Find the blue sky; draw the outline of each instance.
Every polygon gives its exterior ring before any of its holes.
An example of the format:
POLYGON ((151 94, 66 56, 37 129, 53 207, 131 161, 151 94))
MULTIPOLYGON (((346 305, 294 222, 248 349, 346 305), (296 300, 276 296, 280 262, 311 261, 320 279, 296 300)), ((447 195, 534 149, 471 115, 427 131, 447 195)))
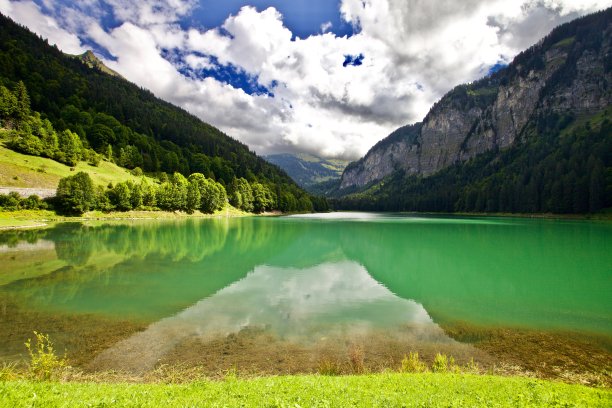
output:
POLYGON ((422 120, 432 105, 456 85, 478 79, 505 66, 521 51, 534 44, 558 24, 610 6, 610 0, 294 0, 201 0, 0 0, 0 11, 47 39, 66 53, 79 54, 91 49, 110 67, 130 81, 187 110, 262 154, 304 152, 330 158, 356 159, 366 153, 368 149, 400 126, 422 120))
POLYGON ((184 19, 181 24, 186 27, 201 25, 202 27, 209 28, 220 26, 230 14, 237 14, 242 7, 247 4, 253 6, 260 11, 270 7, 276 8, 283 16, 283 21, 286 27, 292 31, 293 35, 302 38, 320 33, 322 25, 331 23, 330 31, 339 36, 353 35, 353 27, 342 19, 339 11, 340 1, 328 0, 278 0, 274 1, 264 0, 253 0, 249 1, 239 0, 228 0, 216 1, 206 0, 199 2, 192 15, 184 19))

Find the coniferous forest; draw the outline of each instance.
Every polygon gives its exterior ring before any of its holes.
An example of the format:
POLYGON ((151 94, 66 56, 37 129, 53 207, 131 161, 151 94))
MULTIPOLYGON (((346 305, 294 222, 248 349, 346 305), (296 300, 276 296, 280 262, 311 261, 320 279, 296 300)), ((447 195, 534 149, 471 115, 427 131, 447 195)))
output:
POLYGON ((334 208, 400 211, 469 212, 538 213, 581 213, 596 212, 612 205, 612 123, 606 113, 572 126, 564 127, 569 119, 565 117, 547 117, 538 122, 539 127, 537 135, 529 138, 523 143, 502 151, 492 151, 481 155, 465 163, 452 166, 430 177, 407 176, 401 171, 396 172, 383 182, 365 191, 332 200, 334 208))

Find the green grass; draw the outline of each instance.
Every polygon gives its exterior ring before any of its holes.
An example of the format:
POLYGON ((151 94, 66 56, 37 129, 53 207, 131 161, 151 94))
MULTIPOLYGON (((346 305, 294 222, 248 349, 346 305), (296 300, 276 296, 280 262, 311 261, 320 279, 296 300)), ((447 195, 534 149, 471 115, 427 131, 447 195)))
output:
POLYGON ((114 211, 106 213, 99 211, 92 211, 84 214, 80 217, 71 217, 59 215, 53 211, 45 210, 32 210, 0 211, 0 230, 5 229, 42 227, 55 222, 72 222, 96 220, 122 220, 145 219, 167 219, 190 218, 231 217, 237 217, 254 215, 235 208, 228 204, 225 209, 217 211, 213 214, 205 214, 198 211, 192 214, 187 214, 183 212, 149 211, 132 211, 122 212, 114 211))
POLYGON ((571 45, 575 42, 575 36, 573 36, 564 39, 554 44, 551 48, 566 47, 570 46, 571 45))
POLYGON ((106 186, 110 182, 116 183, 127 180, 139 181, 139 177, 134 176, 127 170, 107 161, 101 161, 98 167, 89 165, 85 162, 79 162, 73 170, 68 166, 47 158, 26 155, 10 150, 0 144, 0 186, 15 187, 46 188, 57 188, 58 183, 61 178, 75 174, 80 171, 88 172, 96 185, 106 186))
POLYGON ((588 122, 591 127, 595 129, 600 129, 602 124, 605 119, 609 120, 612 116, 612 107, 607 107, 607 108, 594 114, 580 115, 568 126, 560 132, 560 137, 565 137, 570 134, 584 127, 588 122))
POLYGON ((346 406, 381 407, 466 407, 470 406, 489 407, 608 407, 612 405, 612 391, 525 378, 426 373, 422 374, 385 374, 339 377, 313 375, 297 376, 266 377, 250 379, 237 379, 231 376, 224 381, 202 381, 184 384, 69 383, 25 381, 0 382, 0 407, 68 407, 91 406, 101 407, 112 406, 161 407, 212 406, 295 407, 342 407, 346 406))
POLYGON ((55 212, 46 210, 19 210, 17 211, 0 211, 0 229, 34 227, 43 225, 50 221, 60 221, 65 217, 58 216, 55 212))
POLYGON ((498 87, 486 87, 482 88, 479 88, 475 90, 469 89, 467 92, 469 96, 492 96, 496 95, 498 91, 498 87))

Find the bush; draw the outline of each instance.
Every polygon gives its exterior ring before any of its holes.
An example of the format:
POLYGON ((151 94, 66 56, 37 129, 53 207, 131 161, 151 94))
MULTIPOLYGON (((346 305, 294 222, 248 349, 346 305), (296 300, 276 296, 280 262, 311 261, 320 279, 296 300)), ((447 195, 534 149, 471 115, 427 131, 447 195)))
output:
POLYGON ((102 158, 101 155, 100 155, 93 150, 92 149, 88 149, 84 151, 84 157, 88 163, 89 164, 95 167, 99 166, 99 164, 102 158))
POLYGON ((0 208, 1 208, 7 211, 13 211, 18 209, 21 200, 19 194, 15 192, 10 192, 8 195, 4 194, 0 194, 0 208))
POLYGON ((131 190, 129 185, 125 182, 120 182, 122 183, 117 183, 110 193, 110 200, 113 205, 120 211, 128 211, 132 209, 131 194, 131 190))
POLYGON ((36 156, 40 156, 43 151, 43 145, 40 139, 30 133, 25 133, 19 132, 17 137, 8 144, 8 147, 16 151, 26 154, 36 156))
POLYGON ((80 215, 90 210, 95 208, 97 200, 97 194, 90 176, 84 172, 80 172, 75 175, 62 178, 59 183, 56 196, 60 209, 69 214, 80 215))
POLYGON ((47 208, 47 204, 36 195, 30 195, 30 196, 26 198, 21 200, 20 207, 20 208, 32 210, 39 209, 45 209, 47 208))

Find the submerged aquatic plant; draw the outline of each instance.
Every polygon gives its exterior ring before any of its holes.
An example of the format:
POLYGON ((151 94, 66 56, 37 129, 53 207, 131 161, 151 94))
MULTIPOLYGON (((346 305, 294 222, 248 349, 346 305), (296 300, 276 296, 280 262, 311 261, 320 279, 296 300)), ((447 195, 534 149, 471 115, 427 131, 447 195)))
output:
POLYGON ((362 374, 365 372, 364 359, 364 352, 362 347, 356 345, 352 345, 349 350, 349 362, 353 373, 358 374, 362 374))

